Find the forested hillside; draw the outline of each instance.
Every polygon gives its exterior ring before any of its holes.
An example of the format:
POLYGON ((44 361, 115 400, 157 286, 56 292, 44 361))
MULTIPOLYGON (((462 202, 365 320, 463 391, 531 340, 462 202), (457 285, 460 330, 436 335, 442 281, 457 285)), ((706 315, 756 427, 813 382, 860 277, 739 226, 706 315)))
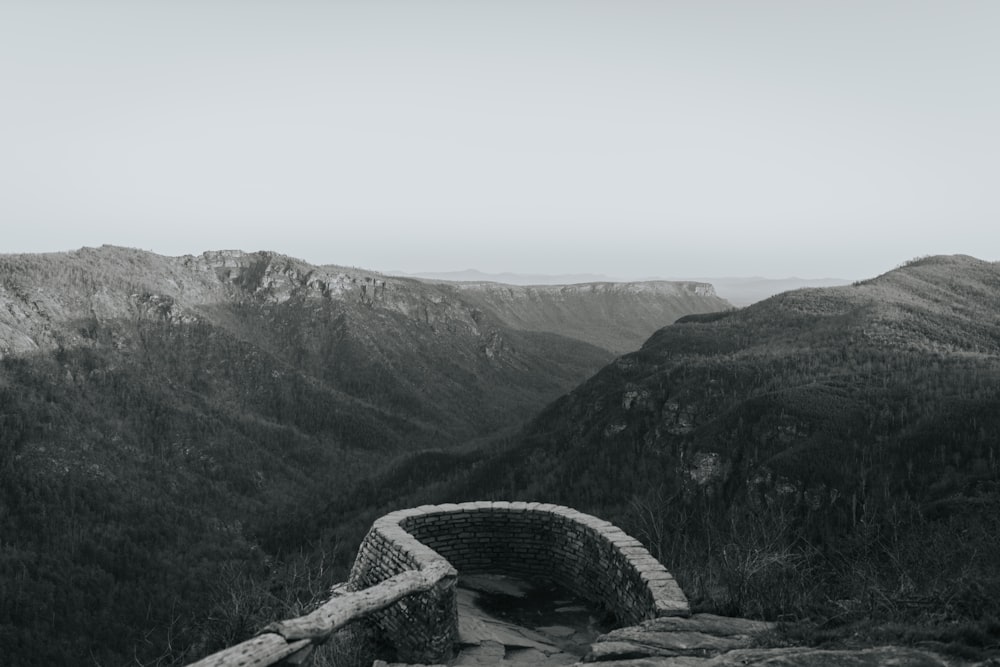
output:
POLYGON ((560 502, 609 518, 642 538, 675 575, 698 609, 787 621, 816 641, 936 642, 966 657, 982 657, 1000 646, 1000 265, 963 256, 922 258, 871 280, 844 287, 800 290, 782 294, 742 310, 686 317, 654 334, 639 351, 619 358, 574 391, 554 402, 520 434, 485 460, 420 458, 412 463, 436 474, 435 482, 385 502, 388 506, 459 500, 475 496, 560 502))
POLYGON ((61 275, 40 287, 24 277, 55 270, 39 258, 5 258, 5 357, 0 363, 0 508, 0 643, 17 664, 62 664, 83 654, 99 664, 182 662, 248 636, 260 624, 295 613, 342 575, 371 520, 399 506, 488 498, 558 501, 610 519, 642 539, 676 576, 697 609, 780 620, 785 631, 813 643, 907 643, 933 646, 973 659, 997 654, 1000 636, 1000 265, 962 256, 924 258, 854 286, 790 291, 744 309, 690 315, 654 333, 638 351, 620 357, 568 337, 518 329, 538 305, 498 314, 447 286, 386 284, 374 273, 315 269, 272 255, 207 256, 171 261, 210 265, 201 278, 166 273, 153 255, 117 249, 96 251, 141 266, 139 282, 61 275), (600 364, 605 367, 565 396, 558 395, 600 364), (522 429, 519 421, 551 397, 555 399, 522 429), (76 303, 54 286, 72 280, 76 303))
MULTIPOLYGON (((279 615, 324 590, 352 558, 345 541, 284 549, 288 521, 335 494, 353 495, 355 486, 408 452, 474 450, 478 442, 509 431, 612 359, 614 353, 569 336, 513 329, 498 314, 448 288, 341 267, 317 267, 272 253, 214 252, 174 259, 127 248, 106 247, 59 254, 0 256, 0 654, 4 665, 171 663, 245 637, 259 607, 279 615)), ((688 312, 716 308, 715 298, 693 305, 688 312)), ((597 310, 586 325, 595 331, 605 326, 597 310)), ((327 516, 325 522, 336 526, 343 517, 327 516)))

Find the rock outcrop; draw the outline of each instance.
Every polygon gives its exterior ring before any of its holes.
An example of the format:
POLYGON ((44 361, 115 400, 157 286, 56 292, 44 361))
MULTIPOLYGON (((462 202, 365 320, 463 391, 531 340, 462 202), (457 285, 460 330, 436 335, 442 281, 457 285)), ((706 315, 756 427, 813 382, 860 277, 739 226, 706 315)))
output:
POLYGON ((880 646, 851 649, 825 649, 800 646, 789 646, 778 636, 776 624, 707 614, 696 614, 688 618, 658 618, 633 626, 615 630, 598 638, 584 660, 587 664, 605 667, 734 667, 748 665, 779 667, 877 667, 885 664, 900 667, 939 667, 976 664, 945 657, 929 651, 901 646, 880 646))

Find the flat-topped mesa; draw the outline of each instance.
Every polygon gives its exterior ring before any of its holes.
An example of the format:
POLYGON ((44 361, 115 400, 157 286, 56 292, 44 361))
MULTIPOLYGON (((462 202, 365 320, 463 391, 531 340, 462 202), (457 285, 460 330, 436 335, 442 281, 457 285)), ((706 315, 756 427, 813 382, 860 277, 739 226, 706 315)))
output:
POLYGON ((577 338, 620 354, 638 349, 654 332, 686 315, 727 310, 732 307, 729 302, 717 296, 712 285, 707 283, 664 281, 646 281, 626 283, 589 283, 566 285, 546 285, 518 286, 493 283, 452 283, 441 288, 450 287, 464 300, 478 304, 483 311, 493 313, 507 326, 518 330, 551 333, 577 338))
MULTIPOLYGON (((667 570, 636 540, 608 522, 563 506, 530 502, 479 501, 459 504, 430 505, 394 512, 376 520, 361 546, 349 579, 349 588, 360 591, 408 570, 448 570, 466 574, 479 573, 505 574, 528 579, 552 580, 611 614, 624 625, 660 616, 689 616, 687 598, 667 570)), ((449 658, 458 630, 455 579, 449 576, 446 584, 404 599, 372 616, 384 639, 395 646, 400 659, 410 662, 437 663, 449 658)))

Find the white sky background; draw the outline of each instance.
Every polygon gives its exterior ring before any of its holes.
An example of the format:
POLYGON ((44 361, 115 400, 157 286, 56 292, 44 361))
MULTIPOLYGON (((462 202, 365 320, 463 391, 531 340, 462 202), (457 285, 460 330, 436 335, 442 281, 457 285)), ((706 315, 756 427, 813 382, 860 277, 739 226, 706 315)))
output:
POLYGON ((112 243, 178 255, 214 249, 274 250, 311 261, 404 271, 465 269, 543 273, 591 272, 621 277, 743 275, 861 278, 881 273, 916 255, 960 252, 1000 260, 1000 2, 962 0, 692 1, 647 0, 360 0, 356 2, 276 0, 0 0, 0 252, 41 252, 112 243))

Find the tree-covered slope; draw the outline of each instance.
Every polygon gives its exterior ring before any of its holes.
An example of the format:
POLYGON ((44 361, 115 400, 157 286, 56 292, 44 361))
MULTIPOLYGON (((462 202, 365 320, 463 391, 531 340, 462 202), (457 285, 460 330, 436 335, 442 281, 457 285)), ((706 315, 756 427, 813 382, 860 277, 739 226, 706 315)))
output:
POLYGON ((860 619, 894 621, 917 618, 983 647, 997 643, 1000 626, 1000 414, 1000 265, 963 256, 923 258, 855 286, 790 291, 742 310, 687 317, 655 333, 640 350, 617 359, 571 393, 552 403, 507 447, 486 460, 444 466, 436 483, 399 502, 463 499, 476 495, 561 502, 611 518, 641 536, 673 571, 698 605, 719 611, 836 625, 860 619))
MULTIPOLYGON (((654 334, 640 350, 617 359, 571 393, 550 405, 525 431, 525 441, 550 443, 537 451, 560 452, 586 467, 595 455, 618 460, 632 455, 673 458, 687 466, 697 452, 718 454, 719 465, 704 485, 726 490, 735 473, 765 466, 776 475, 802 476, 810 472, 842 482, 842 476, 811 458, 836 448, 839 464, 843 446, 893 453, 887 459, 906 467, 907 475, 882 475, 894 483, 908 478, 916 490, 932 476, 947 473, 941 462, 976 469, 992 467, 992 408, 997 397, 1000 362, 1000 267, 966 257, 935 257, 917 261, 875 279, 851 286, 787 292, 742 310, 686 317, 654 334)), ((610 495, 620 495, 613 485, 605 485, 610 495)), ((543 466, 540 477, 553 469, 543 466)))
MULTIPOLYGON (((249 616, 222 603, 241 580, 270 581, 274 600, 295 598, 289 569, 314 555, 277 554, 286 518, 333 494, 344 493, 403 453, 432 449, 446 451, 510 430, 613 358, 612 352, 567 335, 513 329, 495 312, 449 288, 342 267, 318 267, 272 253, 215 252, 175 258, 108 246, 67 253, 0 256, 0 654, 5 665, 107 663, 180 659, 239 636, 249 616)), ((587 330, 612 327, 594 310, 587 330)))

